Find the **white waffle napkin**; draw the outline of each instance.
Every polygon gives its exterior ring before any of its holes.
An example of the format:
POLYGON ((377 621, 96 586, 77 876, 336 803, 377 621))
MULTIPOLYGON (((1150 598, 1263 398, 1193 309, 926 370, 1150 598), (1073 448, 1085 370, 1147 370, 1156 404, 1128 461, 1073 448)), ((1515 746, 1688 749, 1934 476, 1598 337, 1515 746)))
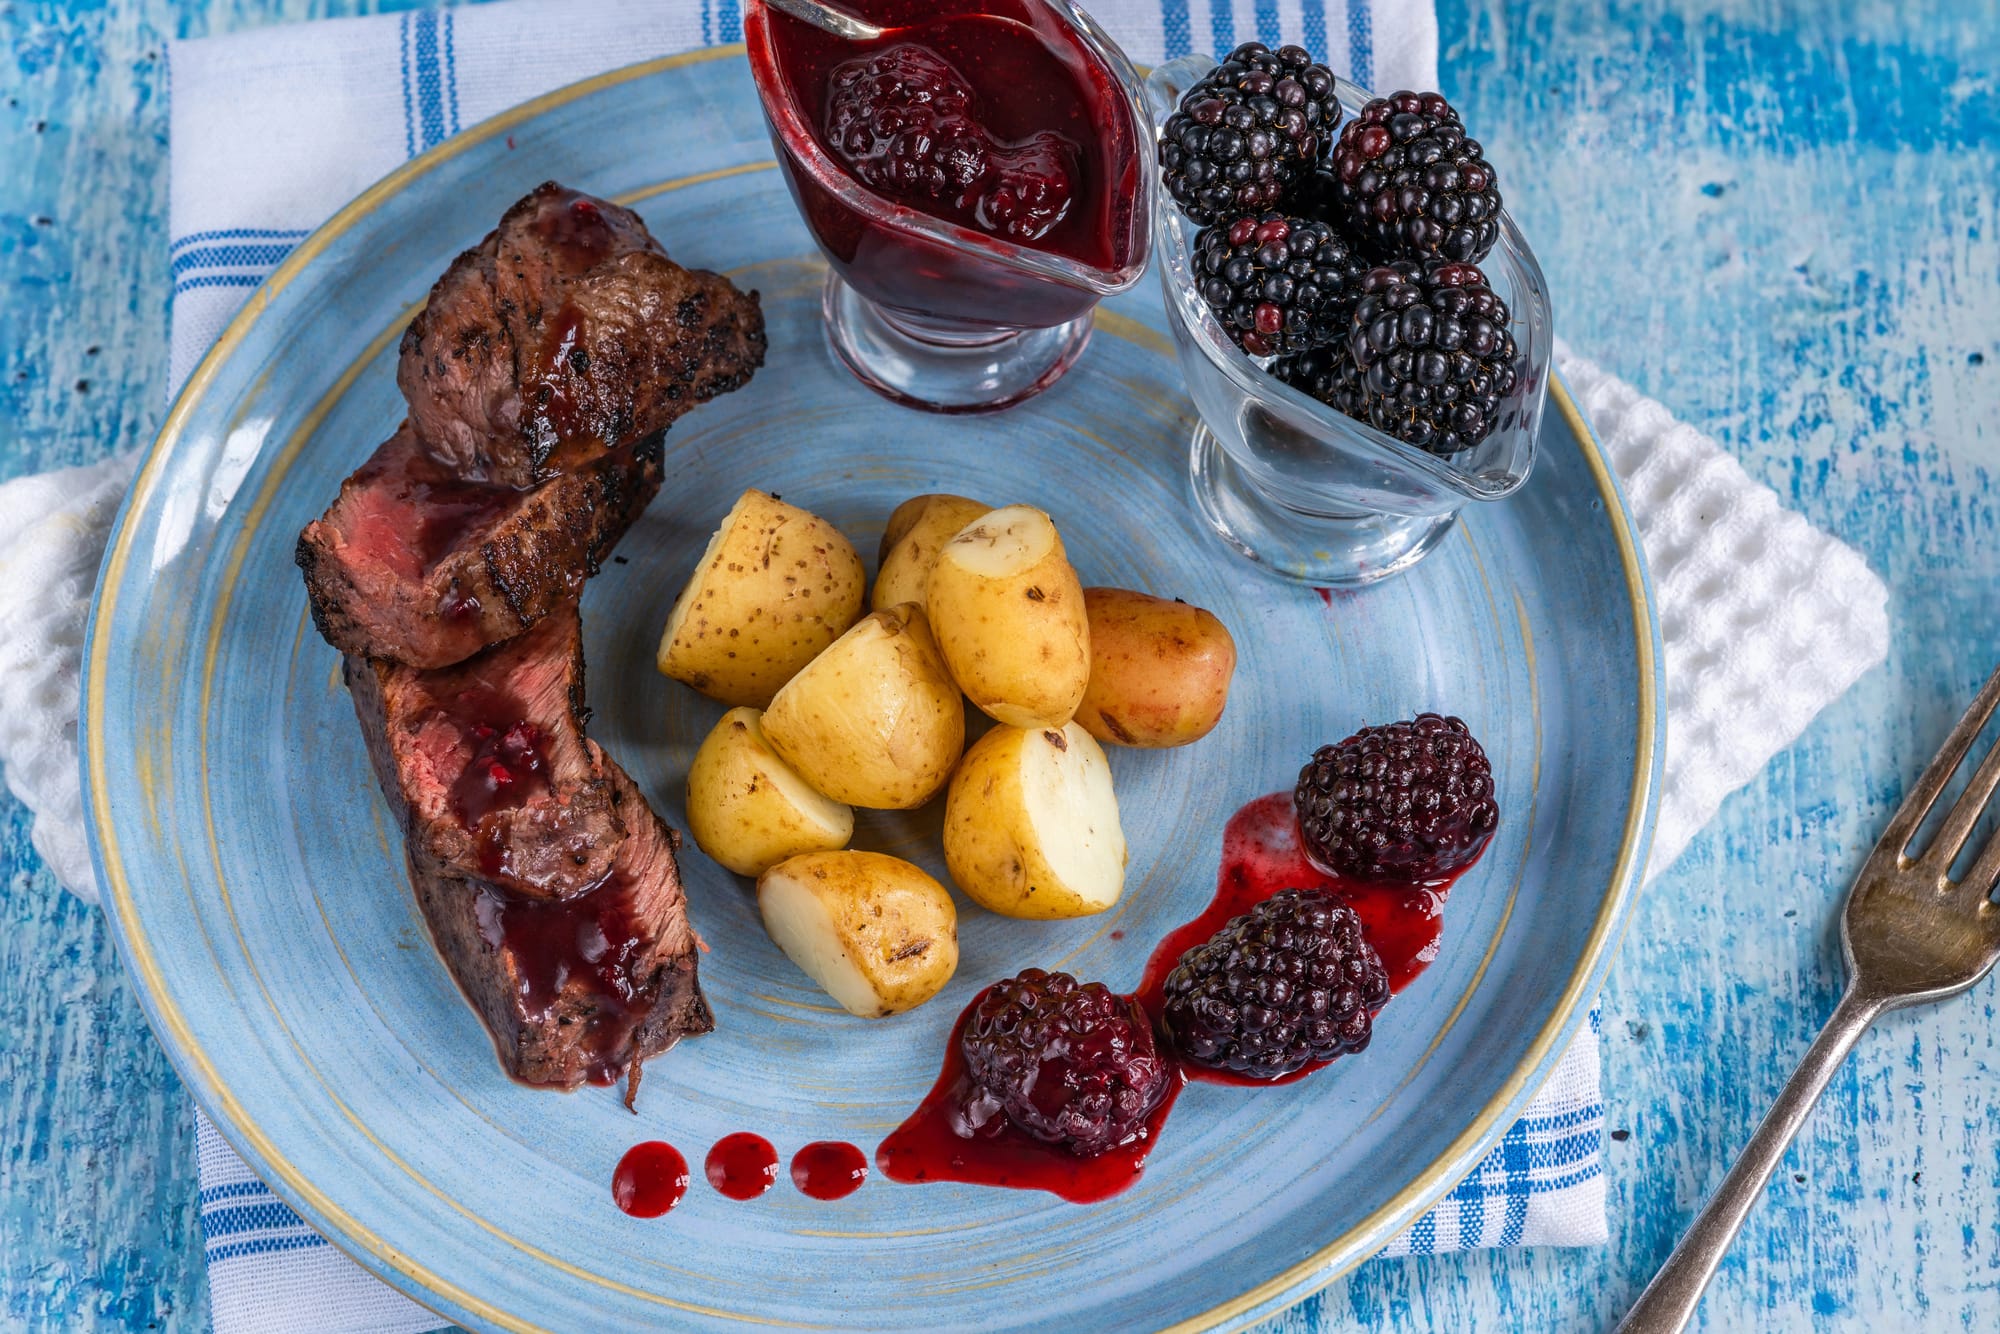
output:
MULTIPOLYGON (((172 383, 179 385, 261 278, 342 203, 415 153, 507 106, 613 65, 739 36, 740 4, 510 0, 492 5, 271 28, 172 47, 172 383)), ((1711 440, 1592 364, 1559 347, 1559 367, 1606 446, 1637 514, 1663 617, 1669 709, 1665 788, 1648 878, 1671 862, 1717 807, 1887 650, 1886 590, 1854 552, 1787 510, 1711 440)), ((77 678, 89 590, 132 460, 124 458, 0 484, 0 756, 10 788, 34 813, 34 845, 60 881, 83 898, 97 897, 83 832, 76 757, 77 678)), ((440 1322, 354 1267, 271 1194, 202 1117, 197 1120, 202 1222, 216 1331, 420 1331, 440 1322)), ((1597 1244, 1606 1238, 1596 1015, 1526 1113, 1471 1177, 1387 1249, 1389 1255, 1485 1246, 1597 1244)), ((1250 40, 1301 42, 1364 86, 1436 87, 1437 22, 1429 4, 1341 0, 1100 0, 1091 8, 1140 63, 1250 40)))

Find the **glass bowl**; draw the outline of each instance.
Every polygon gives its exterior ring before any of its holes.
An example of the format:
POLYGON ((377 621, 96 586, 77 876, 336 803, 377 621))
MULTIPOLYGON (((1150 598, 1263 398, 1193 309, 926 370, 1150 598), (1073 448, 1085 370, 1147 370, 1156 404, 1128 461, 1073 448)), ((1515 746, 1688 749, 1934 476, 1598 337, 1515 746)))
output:
MULTIPOLYGON (((1193 503, 1207 523, 1237 552, 1278 576, 1319 587, 1358 587, 1413 567, 1446 536, 1466 503, 1502 500, 1520 488, 1532 469, 1554 344, 1551 307, 1543 274, 1512 218, 1502 213, 1500 240, 1480 266, 1509 310, 1522 370, 1492 432, 1476 447, 1451 456, 1434 455, 1336 411, 1275 378, 1231 341, 1197 292, 1192 264, 1196 227, 1163 194, 1155 214, 1155 244, 1177 356, 1200 419, 1189 445, 1193 503)), ((1145 87, 1155 122, 1163 123, 1188 87, 1216 64, 1212 57, 1188 56, 1154 69, 1145 87)), ((1344 122, 1374 95, 1354 84, 1335 79, 1344 122)))
MULTIPOLYGON (((1127 142, 1113 145, 1118 179, 1106 225, 1115 235, 1116 267, 1105 267, 980 232, 875 194, 832 159, 807 121, 807 114, 780 71, 773 23, 797 21, 776 15, 762 0, 751 0, 744 12, 749 61, 783 177, 831 270, 822 297, 828 343, 837 360, 869 387, 905 405, 941 412, 979 412, 1008 407, 1054 384, 1084 350, 1098 301, 1136 285, 1147 267, 1152 231, 1153 142, 1138 74, 1119 48, 1073 0, 1016 0, 992 11, 1059 34, 1089 58, 1102 78, 1093 95, 1122 110, 1127 142)), ((853 3, 860 16, 893 26, 918 12, 912 5, 853 3)))

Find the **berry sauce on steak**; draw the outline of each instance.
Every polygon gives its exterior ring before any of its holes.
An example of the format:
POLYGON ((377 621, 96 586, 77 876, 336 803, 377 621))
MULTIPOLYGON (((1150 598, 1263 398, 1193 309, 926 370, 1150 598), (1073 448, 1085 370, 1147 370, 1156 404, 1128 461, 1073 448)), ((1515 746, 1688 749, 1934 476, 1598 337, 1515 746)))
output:
POLYGON ((763 361, 766 344, 761 308, 721 275, 676 265, 633 212, 549 182, 510 208, 495 230, 453 262, 402 339, 397 381, 409 403, 412 428, 430 453, 463 479, 524 489, 665 428, 694 407, 744 384, 763 361))

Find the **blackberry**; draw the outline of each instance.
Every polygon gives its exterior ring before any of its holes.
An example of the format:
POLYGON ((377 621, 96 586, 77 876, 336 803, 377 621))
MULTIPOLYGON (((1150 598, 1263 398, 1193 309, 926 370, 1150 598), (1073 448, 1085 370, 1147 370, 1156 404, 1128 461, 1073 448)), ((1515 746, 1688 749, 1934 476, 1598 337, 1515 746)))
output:
POLYGON ((1268 210, 1278 205, 1294 182, 1301 180, 1329 151, 1341 115, 1331 72, 1300 47, 1288 45, 1274 51, 1258 41, 1240 45, 1187 91, 1162 128, 1159 149, 1163 186, 1191 221, 1205 227, 1232 213, 1268 210))
POLYGON ((1331 198, 1345 227, 1385 258, 1432 259, 1477 263, 1497 243, 1502 202, 1494 167, 1483 159, 1481 144, 1468 137, 1457 113, 1439 94, 1404 91, 1368 102, 1344 128, 1332 153, 1331 198))
POLYGON ((884 194, 937 201, 984 231, 1027 242, 1043 235, 1062 219, 1073 193, 1074 146, 1061 136, 1047 131, 1015 145, 998 143, 972 113, 970 89, 956 69, 937 54, 916 45, 902 44, 836 66, 829 78, 826 132, 829 145, 863 183, 884 194))
POLYGON ((1421 268, 1406 261, 1374 268, 1362 276, 1348 341, 1350 355, 1359 376, 1363 411, 1357 415, 1385 433, 1438 455, 1453 454, 1477 445, 1497 425, 1501 404, 1516 387, 1518 352, 1508 327, 1509 311, 1475 265, 1450 263, 1421 268))
POLYGON ((1321 747, 1300 773, 1293 798, 1305 847, 1313 861, 1335 874, 1367 879, 1419 882, 1437 879, 1473 861, 1491 838, 1499 819, 1490 764, 1461 719, 1426 712, 1412 720, 1365 728, 1336 745, 1321 747))
POLYGON ((1267 213, 1236 217, 1202 230, 1195 239, 1194 266, 1199 293, 1235 342, 1253 356, 1302 351, 1345 335, 1365 264, 1352 253, 1347 242, 1325 223, 1267 213))
POLYGON ((1345 337, 1333 342, 1282 358, 1272 365, 1272 373, 1292 387, 1350 417, 1365 419, 1365 407, 1362 399, 1359 373, 1354 364, 1345 337))
POLYGON ((1166 982, 1162 1024, 1178 1050, 1190 1061, 1259 1078, 1280 1078, 1310 1063, 1365 1049, 1371 1037, 1373 1016, 1390 998, 1388 975, 1352 907, 1322 890, 1287 889, 1233 919, 1206 942, 1185 952, 1166 982))
POLYGON ((1168 1090, 1171 1074, 1156 1048, 1148 1018, 1132 998, 1114 993, 1100 983, 1080 983, 1069 974, 1030 968, 987 989, 977 1001, 960 1038, 974 1092, 962 1107, 962 1135, 980 1134, 999 1112, 1025 1133, 1087 1158, 1146 1135, 1146 1120, 1168 1090))

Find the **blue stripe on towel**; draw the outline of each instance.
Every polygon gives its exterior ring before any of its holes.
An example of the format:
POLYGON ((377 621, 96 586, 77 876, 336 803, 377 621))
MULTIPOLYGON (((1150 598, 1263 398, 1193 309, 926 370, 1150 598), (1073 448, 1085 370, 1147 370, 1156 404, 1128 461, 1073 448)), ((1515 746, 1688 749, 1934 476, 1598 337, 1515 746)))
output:
POLYGON ((1302 32, 1302 43, 1315 59, 1323 61, 1329 59, 1331 54, 1327 46, 1327 36, 1325 0, 1304 0, 1301 6, 1302 32))
POLYGON ((417 151, 415 136, 415 116, 413 108, 410 49, 411 29, 411 15, 405 13, 399 22, 400 57, 401 63, 401 85, 404 109, 406 140, 406 157, 414 157, 417 151))
POLYGON ((199 1219, 204 1239, 210 1241, 251 1232, 262 1232, 280 1229, 302 1229, 307 1227, 302 1218, 287 1205, 274 1198, 262 1202, 221 1206, 203 1210, 199 1219))
POLYGON ((1580 1128, 1595 1126, 1603 1117, 1603 1106, 1599 1103, 1593 1103, 1572 1111, 1551 1115, 1524 1115, 1518 1124, 1526 1134, 1543 1136, 1575 1131, 1580 1128))
POLYGON ((308 1231, 302 1234, 229 1243, 204 1249, 204 1261, 211 1265, 226 1261, 259 1255, 329 1246, 330 1242, 316 1233, 308 1231))
POLYGON ((1255 0, 1254 10, 1257 39, 1270 47, 1275 48, 1283 44, 1277 0, 1255 0))
POLYGON ((1349 27, 1349 59, 1352 81, 1366 88, 1372 88, 1373 76, 1373 48, 1371 0, 1347 0, 1349 27))
POLYGON ((183 279, 175 283, 172 291, 179 293, 199 289, 223 287, 256 287, 265 279, 266 273, 244 273, 203 275, 183 279))
POLYGON ((1504 1248, 1518 1245, 1525 1231, 1528 1198, 1533 1192, 1530 1156, 1527 1150, 1526 1135, 1517 1128, 1512 1128, 1505 1134, 1499 1153, 1505 1174, 1506 1208, 1500 1243, 1504 1248))
POLYGON ((218 240, 257 239, 293 239, 305 237, 309 233, 303 229, 279 229, 234 228, 198 232, 173 240, 170 246, 170 255, 188 246, 218 240))
POLYGON ((448 132, 455 135, 461 128, 455 62, 455 16, 447 9, 442 18, 445 82, 449 116, 448 132))
POLYGON ((1593 1162, 1578 1170, 1558 1177, 1535 1181, 1530 1184, 1527 1191, 1528 1195, 1546 1195, 1571 1189, 1603 1175, 1601 1163, 1593 1162))
POLYGON ((295 248, 293 244, 281 242, 268 244, 235 244, 191 249, 173 257, 170 263, 170 274, 177 281, 190 272, 207 269, 257 267, 266 272, 277 265, 295 248))
POLYGON ((416 120, 419 149, 427 150, 442 142, 447 136, 445 104, 439 34, 440 16, 436 10, 422 10, 410 15, 414 61, 413 81, 416 97, 416 120))
POLYGON ((1213 53, 1219 60, 1236 46, 1234 18, 1232 0, 1210 0, 1210 22, 1213 53))
POLYGON ((276 1198, 262 1181, 250 1181, 226 1183, 211 1187, 205 1187, 200 1191, 198 1199, 201 1207, 205 1209, 212 1204, 225 1200, 252 1197, 276 1198))
POLYGON ((1453 1246, 1462 1249, 1476 1246, 1484 1230, 1485 1208, 1488 1191, 1476 1171, 1453 1189, 1449 1198, 1457 1202, 1457 1237, 1453 1246))
POLYGON ((720 0, 718 16, 718 30, 717 41, 724 43, 731 43, 742 39, 743 31, 739 0, 720 0))
POLYGON ((1162 16, 1163 54, 1169 60, 1192 54, 1192 44, 1188 0, 1162 0, 1161 10, 1162 16))

